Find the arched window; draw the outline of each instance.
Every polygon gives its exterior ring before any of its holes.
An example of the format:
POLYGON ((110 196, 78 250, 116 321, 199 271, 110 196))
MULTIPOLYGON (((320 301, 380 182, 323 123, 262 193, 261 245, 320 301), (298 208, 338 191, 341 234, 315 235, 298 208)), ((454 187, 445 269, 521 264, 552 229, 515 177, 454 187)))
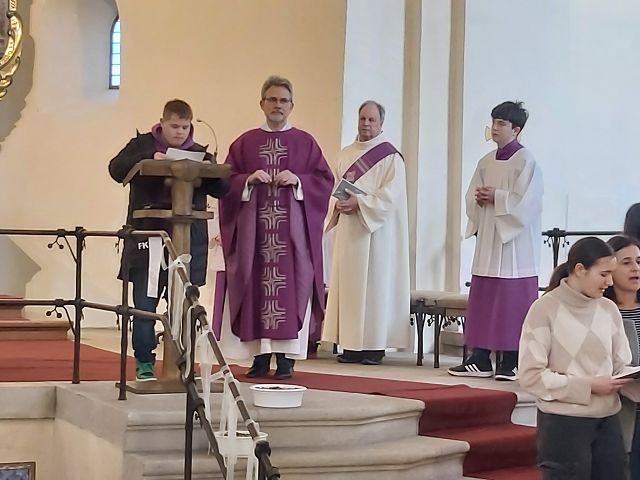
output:
POLYGON ((119 17, 116 17, 112 25, 110 39, 110 58, 109 89, 119 89, 120 85, 121 61, 121 34, 119 17))

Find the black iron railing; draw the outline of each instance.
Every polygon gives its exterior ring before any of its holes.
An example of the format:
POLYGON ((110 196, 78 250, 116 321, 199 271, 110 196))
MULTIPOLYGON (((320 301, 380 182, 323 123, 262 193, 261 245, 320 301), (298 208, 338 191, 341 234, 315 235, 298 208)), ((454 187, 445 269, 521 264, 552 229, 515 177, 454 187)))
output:
POLYGON ((557 228, 553 228, 542 232, 542 236, 545 237, 544 243, 552 247, 553 255, 553 268, 557 267, 559 258, 559 250, 561 246, 565 247, 569 245, 567 237, 605 236, 611 236, 620 234, 622 232, 614 231, 569 231, 557 228))
MULTIPOLYGON (((75 263, 75 295, 73 299, 51 299, 41 300, 19 299, 0 299, 0 306, 52 306, 47 315, 54 313, 61 319, 60 309, 64 311, 70 323, 74 339, 74 349, 72 383, 80 383, 80 351, 83 310, 87 308, 115 313, 121 321, 121 344, 119 400, 126 400, 127 353, 128 345, 128 324, 133 315, 160 321, 163 325, 165 334, 170 336, 171 327, 168 315, 139 310, 129 306, 129 287, 128 268, 122 268, 122 296, 120 305, 110 305, 86 301, 82 297, 82 283, 83 253, 86 238, 97 237, 108 237, 123 240, 127 238, 156 236, 162 238, 171 261, 177 260, 178 255, 174 246, 166 232, 134 230, 127 226, 117 231, 90 231, 79 226, 72 230, 60 229, 50 230, 0 229, 0 235, 33 236, 54 236, 55 240, 47 245, 50 249, 56 245, 61 249, 67 247, 75 263), (66 309, 70 306, 74 307, 74 322, 66 309), (75 252, 67 239, 75 238, 75 252)), ((185 288, 185 298, 190 308, 184 310, 191 313, 183 324, 191 330, 189 354, 173 339, 164 343, 174 350, 177 365, 186 393, 185 449, 184 479, 192 479, 193 434, 194 420, 197 413, 201 428, 205 431, 213 454, 221 470, 222 477, 226 479, 226 467, 210 422, 206 415, 204 403, 198 393, 193 368, 187 368, 187 363, 194 365, 196 329, 208 331, 207 338, 248 431, 256 443, 255 454, 259 463, 259 480, 275 480, 281 478, 278 469, 271 464, 270 457, 271 450, 267 440, 258 440, 258 430, 238 389, 237 384, 213 334, 209 331, 206 311, 199 302, 199 288, 190 283, 188 273, 184 266, 178 265, 177 272, 185 288)))

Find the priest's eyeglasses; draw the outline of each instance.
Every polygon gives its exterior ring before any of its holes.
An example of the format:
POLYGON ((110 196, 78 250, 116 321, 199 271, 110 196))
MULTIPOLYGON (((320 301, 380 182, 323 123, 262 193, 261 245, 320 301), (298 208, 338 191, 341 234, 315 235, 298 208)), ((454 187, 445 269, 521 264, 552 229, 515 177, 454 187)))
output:
POLYGON ((264 99, 264 100, 269 103, 275 105, 275 104, 286 105, 290 103, 291 103, 291 99, 287 98, 268 97, 264 99))

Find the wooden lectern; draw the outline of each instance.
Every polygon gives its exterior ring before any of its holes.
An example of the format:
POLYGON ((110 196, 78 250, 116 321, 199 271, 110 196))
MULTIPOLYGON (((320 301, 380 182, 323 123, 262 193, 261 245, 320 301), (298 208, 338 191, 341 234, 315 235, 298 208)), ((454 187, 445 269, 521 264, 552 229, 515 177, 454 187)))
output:
MULTIPOLYGON (((190 254, 191 246, 191 223, 195 220, 213 219, 213 213, 205 211, 192 211, 194 189, 199 187, 205 178, 224 178, 229 176, 230 166, 190 160, 161 160, 149 159, 138 162, 132 169, 123 181, 124 186, 128 184, 137 176, 158 176, 166 178, 164 183, 171 186, 172 210, 154 209, 134 210, 133 219, 150 218, 165 219, 172 222, 173 226, 171 238, 178 255, 190 254)), ((173 348, 168 345, 171 340, 171 332, 164 331, 163 340, 163 365, 162 372, 157 381, 133 382, 127 382, 127 390, 136 393, 171 393, 184 392, 173 348)))

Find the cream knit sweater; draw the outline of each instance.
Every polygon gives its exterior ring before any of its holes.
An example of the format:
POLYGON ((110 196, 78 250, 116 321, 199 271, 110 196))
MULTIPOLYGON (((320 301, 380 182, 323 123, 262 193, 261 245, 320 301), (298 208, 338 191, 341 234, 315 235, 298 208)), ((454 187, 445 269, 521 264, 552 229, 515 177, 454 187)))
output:
MULTIPOLYGON (((591 393, 591 379, 600 376, 609 377, 618 373, 631 362, 631 354, 628 341, 625 335, 621 316, 616 305, 607 298, 590 298, 571 288, 564 278, 559 286, 533 303, 526 317, 520 339, 519 376, 520 385, 536 397, 539 410, 546 413, 572 416, 601 418, 615 414, 621 409, 619 394, 597 395, 591 393)), ((625 395, 636 397, 640 387, 640 382, 636 381, 625 387, 625 395)))

